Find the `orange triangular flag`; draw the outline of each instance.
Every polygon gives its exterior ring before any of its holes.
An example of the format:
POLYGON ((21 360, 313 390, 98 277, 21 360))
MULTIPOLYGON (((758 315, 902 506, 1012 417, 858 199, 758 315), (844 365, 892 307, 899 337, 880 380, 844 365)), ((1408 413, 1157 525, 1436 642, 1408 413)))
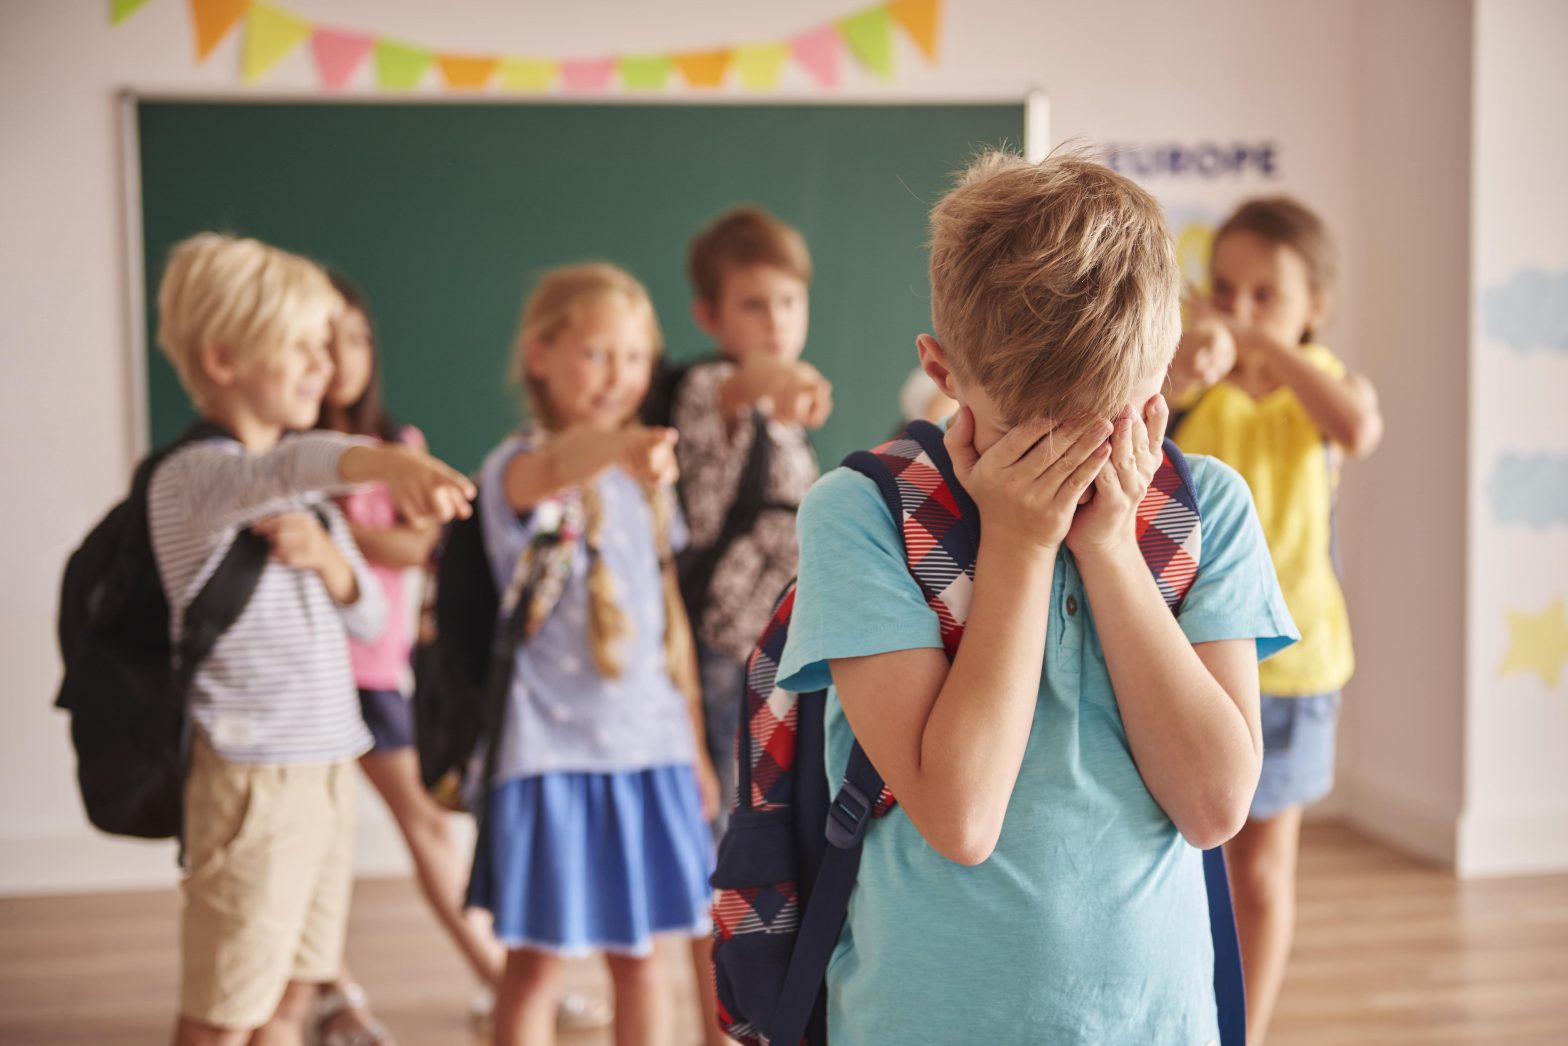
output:
POLYGON ((897 23, 905 30, 929 62, 935 62, 937 57, 937 28, 940 15, 940 0, 893 0, 888 6, 889 12, 897 23))
POLYGON ((437 61, 446 86, 461 89, 480 89, 485 88, 499 64, 499 58, 490 56, 439 55, 437 61))
POLYGON ((675 63, 682 76, 690 86, 708 88, 722 86, 733 52, 727 49, 713 51, 681 53, 674 56, 675 63))
POLYGON ((204 61, 239 22, 249 7, 249 0, 190 0, 190 7, 196 39, 198 61, 204 61))

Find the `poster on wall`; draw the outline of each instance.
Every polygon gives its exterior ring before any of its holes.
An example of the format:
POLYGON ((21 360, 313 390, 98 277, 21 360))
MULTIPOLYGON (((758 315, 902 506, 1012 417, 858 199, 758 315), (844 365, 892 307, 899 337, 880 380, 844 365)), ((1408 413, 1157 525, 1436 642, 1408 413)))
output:
POLYGON ((1111 140, 1102 146, 1109 166, 1139 183, 1162 203, 1176 240, 1178 255, 1185 281, 1200 293, 1208 291, 1207 264, 1215 230, 1235 206, 1246 197, 1281 191, 1280 144, 1273 139, 1213 139, 1111 140))

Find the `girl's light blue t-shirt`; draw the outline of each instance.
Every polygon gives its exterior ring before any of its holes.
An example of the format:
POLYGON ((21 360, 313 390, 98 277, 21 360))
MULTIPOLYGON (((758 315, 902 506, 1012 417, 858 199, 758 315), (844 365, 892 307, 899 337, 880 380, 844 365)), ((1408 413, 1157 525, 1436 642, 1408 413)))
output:
MULTIPOLYGON (((1056 562, 1047 629, 1047 652, 1031 736, 995 852, 978 867, 962 867, 933 851, 897 806, 869 830, 846 924, 829 967, 829 1026, 834 1046, 896 1042, 1017 1044, 1204 1044, 1217 1038, 1211 945, 1201 854, 1186 842, 1149 793, 1134 763, 1083 585, 1071 555, 1064 551, 1056 562)), ((831 686, 828 660, 917 648, 942 648, 939 626, 906 566, 900 533, 872 481, 841 468, 819 480, 799 510, 800 575, 788 640, 779 670, 780 685, 799 692, 831 686)), ((1298 636, 1281 594, 1246 485, 1236 472, 1213 458, 1189 457, 1203 517, 1199 571, 1177 619, 1192 643, 1254 638, 1261 660, 1298 636)), ((853 735, 831 687, 827 710, 829 784, 841 782, 853 735)))
MULTIPOLYGON (((495 781, 560 772, 620 773, 693 762, 696 744, 686 700, 669 676, 666 663, 664 594, 652 512, 641 486, 618 468, 609 468, 595 480, 605 511, 601 553, 615 583, 615 597, 630 618, 631 632, 620 651, 624 669, 619 679, 604 679, 595 666, 588 641, 588 553, 581 540, 573 550, 570 575, 558 603, 535 635, 517 651, 495 781)), ((512 458, 531 449, 523 437, 511 437, 490 453, 481 467, 477 507, 484 543, 498 591, 506 592, 520 555, 535 536, 537 514, 519 515, 505 499, 504 474, 512 458)), ((687 535, 678 513, 672 522, 671 547, 683 548, 687 535)))

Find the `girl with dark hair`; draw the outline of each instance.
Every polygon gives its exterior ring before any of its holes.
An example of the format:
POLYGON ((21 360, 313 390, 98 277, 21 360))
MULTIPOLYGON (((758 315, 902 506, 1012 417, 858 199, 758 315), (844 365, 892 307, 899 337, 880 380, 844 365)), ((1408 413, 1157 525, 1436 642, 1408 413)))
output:
MULTIPOLYGON (((489 992, 499 979, 505 952, 492 934, 488 913, 462 909, 466 862, 457 849, 447 814, 423 788, 413 738, 412 711, 404 687, 411 641, 406 571, 426 565, 439 532, 434 525, 413 523, 398 516, 384 488, 377 485, 344 496, 340 502, 354 537, 384 592, 388 603, 387 626, 372 642, 351 641, 351 656, 364 717, 375 747, 360 759, 362 769, 390 810, 406 843, 427 902, 484 987, 484 1002, 476 1002, 476 1017, 487 1016, 489 992)), ((416 427, 397 424, 383 409, 379 355, 370 309, 362 292, 342 274, 328 273, 344 304, 333 321, 330 351, 335 370, 322 405, 319 426, 347 434, 423 448, 426 440, 416 427)), ((368 1012, 364 992, 345 970, 337 983, 324 990, 317 1015, 318 1039, 327 1046, 340 1043, 371 1046, 392 1041, 368 1012)))

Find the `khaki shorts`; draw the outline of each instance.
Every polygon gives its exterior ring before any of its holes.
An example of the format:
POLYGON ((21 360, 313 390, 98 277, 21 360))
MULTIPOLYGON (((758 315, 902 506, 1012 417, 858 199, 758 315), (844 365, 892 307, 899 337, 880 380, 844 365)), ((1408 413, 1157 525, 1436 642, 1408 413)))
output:
POLYGON ((309 766, 252 765, 225 761, 198 738, 185 791, 185 824, 188 872, 183 885, 181 1014, 189 1019, 223 1028, 254 1029, 269 1022, 289 982, 322 983, 340 973, 352 881, 353 822, 357 784, 355 761, 309 766))

